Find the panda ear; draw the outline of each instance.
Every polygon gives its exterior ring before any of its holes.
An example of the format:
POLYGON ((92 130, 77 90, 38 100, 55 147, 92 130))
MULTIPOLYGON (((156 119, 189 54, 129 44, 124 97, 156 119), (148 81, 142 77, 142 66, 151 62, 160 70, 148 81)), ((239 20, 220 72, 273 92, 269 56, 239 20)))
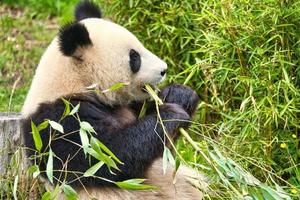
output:
POLYGON ((67 24, 61 28, 58 36, 59 40, 59 48, 62 53, 66 56, 80 57, 80 55, 76 55, 74 54, 78 52, 77 50, 83 47, 86 47, 93 44, 89 36, 89 32, 83 24, 76 22, 72 23, 67 24))
POLYGON ((76 6, 75 13, 75 17, 77 21, 79 21, 88 18, 101 18, 101 11, 99 7, 94 3, 90 1, 86 0, 82 2, 81 2, 76 6))

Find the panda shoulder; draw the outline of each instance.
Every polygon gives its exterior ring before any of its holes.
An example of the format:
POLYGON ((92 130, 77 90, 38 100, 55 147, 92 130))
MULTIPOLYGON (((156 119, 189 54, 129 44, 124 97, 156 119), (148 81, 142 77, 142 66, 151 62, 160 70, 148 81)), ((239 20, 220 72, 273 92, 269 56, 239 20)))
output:
POLYGON ((43 121, 47 119, 55 121, 60 121, 66 111, 67 107, 69 107, 69 112, 76 108, 77 106, 77 110, 79 117, 84 117, 85 119, 92 118, 97 118, 101 117, 101 114, 107 113, 111 108, 98 100, 96 94, 82 93, 78 93, 56 99, 55 101, 49 102, 45 102, 40 104, 35 112, 28 116, 25 120, 25 123, 27 120, 27 125, 31 120, 36 124, 42 123, 43 121))

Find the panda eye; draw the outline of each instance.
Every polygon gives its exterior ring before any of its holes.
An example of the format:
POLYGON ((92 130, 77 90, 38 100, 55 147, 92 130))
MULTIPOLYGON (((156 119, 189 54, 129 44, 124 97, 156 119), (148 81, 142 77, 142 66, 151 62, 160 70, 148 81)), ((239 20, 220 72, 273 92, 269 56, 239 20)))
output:
POLYGON ((133 73, 137 73, 139 71, 141 64, 141 58, 139 53, 132 49, 131 49, 129 53, 130 61, 130 66, 133 73))

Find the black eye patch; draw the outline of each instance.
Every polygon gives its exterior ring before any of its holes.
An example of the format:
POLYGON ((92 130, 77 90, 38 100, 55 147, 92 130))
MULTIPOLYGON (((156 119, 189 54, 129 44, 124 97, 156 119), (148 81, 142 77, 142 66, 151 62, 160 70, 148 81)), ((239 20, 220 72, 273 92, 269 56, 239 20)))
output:
POLYGON ((133 73, 137 73, 139 71, 141 64, 141 58, 139 53, 132 49, 131 49, 129 53, 130 60, 129 63, 130 61, 130 66, 133 73))

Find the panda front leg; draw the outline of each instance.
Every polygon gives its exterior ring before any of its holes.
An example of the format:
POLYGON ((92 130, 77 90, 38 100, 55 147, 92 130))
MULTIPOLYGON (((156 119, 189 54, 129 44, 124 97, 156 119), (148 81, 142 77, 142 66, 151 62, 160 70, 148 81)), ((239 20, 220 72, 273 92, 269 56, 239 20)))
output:
MULTIPOLYGON (((114 181, 118 181, 127 179, 144 177, 145 173, 149 167, 156 158, 161 156, 164 148, 164 131, 160 124, 156 112, 146 116, 132 125, 122 130, 117 131, 116 133, 104 134, 97 134, 98 139, 104 143, 124 164, 118 166, 121 171, 114 171, 116 175, 111 174, 106 168, 102 168, 95 174, 98 176, 104 177, 114 181)), ((164 121, 164 126, 169 134, 174 134, 179 127, 186 127, 187 123, 185 122, 190 120, 190 116, 186 112, 180 105, 168 103, 161 106, 159 109, 161 117, 164 121)), ((96 131, 97 133, 97 127, 94 127, 96 131)))
MULTIPOLYGON (((182 106, 187 113, 191 116, 195 113, 197 107, 199 102, 199 97, 197 93, 192 89, 190 87, 178 84, 172 84, 161 89, 161 90, 158 95, 162 100, 165 103, 173 103, 182 106)), ((130 108, 134 110, 138 116, 143 106, 144 102, 137 102, 135 101, 131 103, 130 108)), ((150 114, 156 111, 155 103, 152 101, 148 102, 147 103, 147 108, 146 113, 150 114)))
MULTIPOLYGON (((161 98, 164 103, 173 103, 179 105, 184 108, 185 111, 192 117, 194 114, 198 105, 200 99, 197 93, 193 90, 190 87, 178 84, 172 84, 162 89, 160 93, 159 92, 159 97, 161 98)), ((179 134, 173 134, 172 142, 173 141, 174 141, 178 138, 179 134)))
POLYGON ((159 95, 163 102, 168 103, 174 103, 182 106, 189 115, 192 116, 195 112, 199 102, 199 97, 197 93, 193 90, 190 87, 178 84, 173 84, 162 89, 159 95))
MULTIPOLYGON (((140 147, 134 149, 140 149, 142 152, 130 152, 130 156, 125 159, 131 158, 131 155, 137 156, 143 163, 135 162, 135 164, 146 164, 150 160, 149 156, 157 154, 158 156, 147 170, 145 175, 140 177, 146 177, 147 179, 146 183, 157 186, 160 189, 156 190, 137 191, 123 190, 111 187, 107 188, 108 187, 93 187, 87 188, 90 195, 98 199, 113 200, 134 200, 143 198, 143 200, 158 200, 162 199, 167 200, 197 200, 202 199, 203 195, 200 191, 191 185, 188 179, 191 177, 197 178, 201 182, 205 183, 205 180, 203 176, 192 169, 182 165, 179 168, 176 174, 176 184, 173 183, 173 167, 169 165, 165 175, 162 169, 163 163, 161 158, 163 145, 162 141, 157 141, 156 145, 152 140, 146 139, 149 143, 149 144, 141 143, 131 140, 140 147), (152 147, 156 147, 156 149, 152 149, 152 147), (150 145, 153 142, 154 146, 150 145)), ((139 127, 138 129, 131 127, 128 129, 145 136, 153 137, 157 139, 159 137, 153 135, 153 130, 154 120, 156 120, 155 112, 154 115, 146 116, 141 122, 141 124, 135 126, 139 127)), ((160 113, 163 119, 172 118, 179 119, 177 116, 168 114, 170 110, 170 104, 166 103, 166 107, 161 107, 160 113), (167 118, 166 115, 170 115, 167 118)), ((178 126, 185 126, 188 124, 177 124, 178 125, 165 123, 165 124, 170 134, 175 134, 178 126)), ((178 111, 182 112, 182 107, 177 105, 171 104, 171 111, 177 113, 178 111)), ((141 168, 138 169, 134 166, 125 164, 123 170, 141 170, 141 168)), ((79 190, 80 199, 89 199, 84 190, 79 190)), ((157 129, 159 135, 161 138, 163 133, 161 129, 157 129)), ((123 155, 118 154, 120 159, 127 163, 122 156, 123 155)), ((119 147, 116 151, 120 151, 119 147)), ((126 131, 124 132, 119 134, 124 134, 126 131)), ((136 138, 135 134, 132 135, 136 138)), ((130 172, 126 173, 130 175, 130 172)), ((126 161, 132 160, 130 159, 126 161)))

